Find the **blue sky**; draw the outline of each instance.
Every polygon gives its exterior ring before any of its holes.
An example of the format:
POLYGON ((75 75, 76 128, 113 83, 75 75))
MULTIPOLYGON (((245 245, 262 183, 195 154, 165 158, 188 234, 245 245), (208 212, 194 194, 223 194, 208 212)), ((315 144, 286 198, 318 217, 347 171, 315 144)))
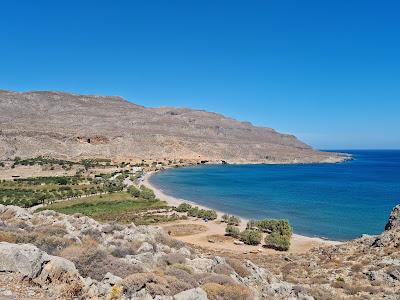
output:
POLYGON ((316 148, 325 149, 375 148, 400 148, 400 3, 396 1, 233 1, 50 1, 10 1, 0 2, 0 88, 20 91, 31 90, 61 90, 73 92, 123 96, 130 101, 147 106, 173 106, 199 108, 222 113, 229 116, 296 135, 316 148))

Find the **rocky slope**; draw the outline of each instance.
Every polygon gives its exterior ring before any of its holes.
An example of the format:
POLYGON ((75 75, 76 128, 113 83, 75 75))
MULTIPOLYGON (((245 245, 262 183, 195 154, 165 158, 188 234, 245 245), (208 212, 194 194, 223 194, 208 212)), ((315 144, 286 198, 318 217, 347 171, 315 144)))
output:
POLYGON ((119 97, 111 97, 71 94, 60 92, 32 92, 20 93, 8 91, 0 91, 0 159, 11 158, 16 156, 29 157, 48 155, 64 158, 98 157, 119 159, 187 159, 238 162, 336 162, 344 158, 335 154, 315 151, 292 135, 281 134, 269 128, 256 127, 246 122, 240 122, 215 113, 198 110, 170 108, 147 108, 133 104, 119 97))
POLYGON ((0 292, 0 297, 11 297, 8 299, 31 299, 30 295, 40 295, 40 299, 70 299, 75 297, 79 299, 157 299, 161 300, 250 299, 314 299, 306 292, 280 280, 266 270, 255 265, 249 261, 241 261, 219 257, 207 258, 189 249, 182 243, 172 239, 158 228, 147 226, 101 224, 87 217, 77 215, 69 216, 50 211, 33 214, 20 207, 0 205, 0 283, 4 283, 7 288, 0 292))
POLYGON ((212 300, 259 299, 400 299, 400 246, 399 205, 393 210, 385 232, 378 236, 368 236, 336 246, 318 248, 304 255, 270 257, 271 262, 261 261, 272 269, 261 268, 250 261, 217 256, 208 257, 171 238, 158 228, 146 226, 102 224, 81 215, 68 216, 51 211, 45 211, 34 214, 20 207, 0 205, 0 285, 7 288, 0 289, 0 297, 7 299, 52 299, 151 299, 167 300, 208 299, 212 300), (277 278, 273 273, 283 274, 284 280, 277 278))

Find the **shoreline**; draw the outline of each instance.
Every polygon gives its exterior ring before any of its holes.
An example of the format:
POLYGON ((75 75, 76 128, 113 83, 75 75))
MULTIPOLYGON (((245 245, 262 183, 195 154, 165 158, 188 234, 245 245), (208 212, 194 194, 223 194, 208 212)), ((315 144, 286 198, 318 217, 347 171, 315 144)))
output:
MULTIPOLYGON (((196 203, 192 201, 181 198, 177 198, 170 195, 165 194, 163 191, 152 185, 150 181, 150 177, 158 171, 151 171, 144 174, 142 184, 152 189, 155 193, 156 197, 167 202, 170 206, 177 206, 182 203, 187 203, 193 206, 197 206, 201 209, 212 209, 216 211, 219 219, 225 212, 221 211, 202 205, 196 203)), ((298 243, 302 243, 317 244, 325 246, 335 245, 339 245, 343 243, 342 241, 338 241, 320 238, 321 237, 311 237, 293 233, 292 236, 292 244, 298 243)), ((245 218, 240 217, 241 221, 240 228, 241 230, 245 229, 246 225, 249 220, 245 218)))

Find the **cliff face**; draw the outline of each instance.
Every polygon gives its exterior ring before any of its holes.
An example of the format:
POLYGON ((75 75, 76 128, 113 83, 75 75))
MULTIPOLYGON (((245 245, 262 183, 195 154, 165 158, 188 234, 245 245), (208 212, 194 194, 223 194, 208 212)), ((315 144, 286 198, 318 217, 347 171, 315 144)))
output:
POLYGON ((315 151, 292 135, 281 134, 269 128, 256 127, 246 122, 242 122, 214 113, 199 110, 168 108, 148 108, 133 104, 119 97, 110 97, 87 95, 78 95, 59 92, 33 92, 19 93, 8 91, 0 91, 0 158, 10 158, 15 156, 28 157, 43 155, 49 155, 66 158, 90 157, 159 159, 164 158, 180 158, 204 160, 236 162, 334 162, 343 159, 335 154, 315 151))

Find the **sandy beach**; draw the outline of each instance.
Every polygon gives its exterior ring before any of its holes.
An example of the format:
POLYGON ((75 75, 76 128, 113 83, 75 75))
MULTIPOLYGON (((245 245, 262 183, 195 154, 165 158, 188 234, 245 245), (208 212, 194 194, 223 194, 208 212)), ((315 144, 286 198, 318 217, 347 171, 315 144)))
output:
MULTIPOLYGON (((168 231, 173 231, 174 227, 182 231, 186 226, 187 232, 175 235, 176 238, 190 244, 211 250, 230 251, 244 253, 248 253, 256 251, 267 254, 281 254, 282 252, 260 246, 236 245, 233 238, 225 236, 225 231, 226 223, 219 221, 225 212, 217 211, 218 219, 205 223, 203 220, 194 218, 167 223, 159 226, 168 231), (188 227, 196 228, 196 230, 189 230, 188 227)), ((309 237, 297 234, 293 234, 291 240, 291 246, 288 253, 303 253, 315 247, 341 244, 343 242, 322 239, 315 237, 309 237)), ((156 172, 147 172, 143 178, 143 184, 152 189, 158 198, 165 201, 172 206, 177 206, 182 203, 185 202, 203 209, 211 209, 188 200, 166 195, 163 191, 152 185, 149 179, 156 172)), ((240 230, 243 230, 246 226, 248 219, 241 218, 240 230)))

